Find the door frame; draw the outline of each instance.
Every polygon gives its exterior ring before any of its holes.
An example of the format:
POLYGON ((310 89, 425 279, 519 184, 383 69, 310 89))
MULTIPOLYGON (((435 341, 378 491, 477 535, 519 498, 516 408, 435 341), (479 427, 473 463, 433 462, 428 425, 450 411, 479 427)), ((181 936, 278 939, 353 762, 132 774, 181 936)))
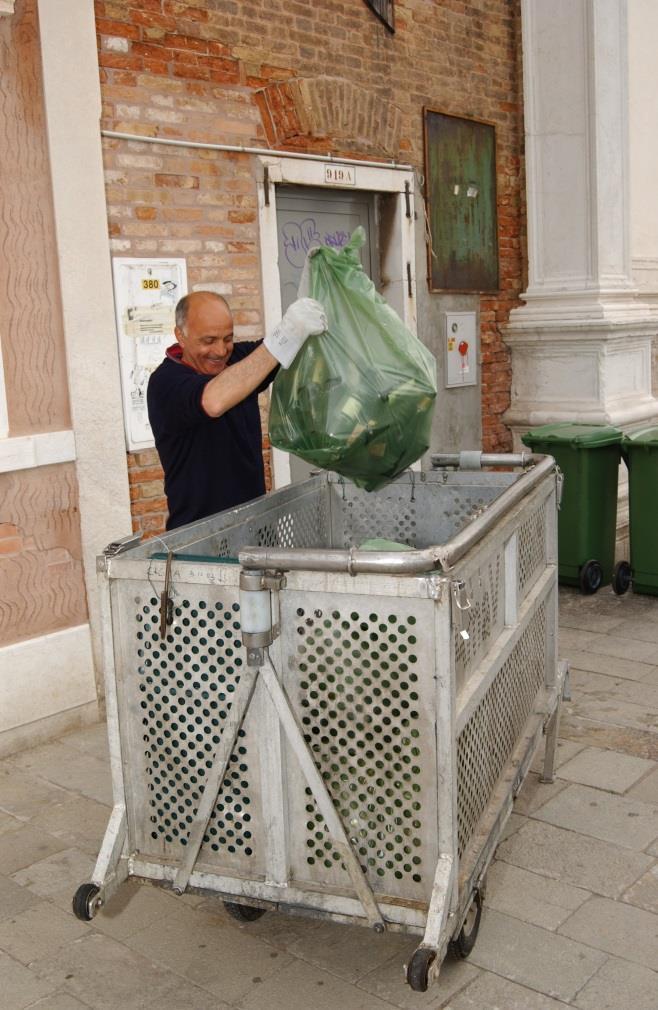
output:
MULTIPOLYGON (((388 242, 380 242, 381 264, 381 291, 387 302, 393 307, 409 329, 416 335, 416 291, 414 213, 415 178, 412 169, 373 167, 355 162, 349 164, 355 182, 348 190, 391 195, 392 199, 383 202, 382 212, 387 218, 379 232, 389 236, 388 242)), ((316 160, 273 156, 260 156, 257 184, 264 323, 266 333, 281 319, 280 276, 278 258, 276 191, 277 184, 333 189, 347 189, 327 181, 336 165, 332 159, 316 160)), ((273 447, 272 452, 273 484, 278 488, 291 482, 289 454, 273 447)))

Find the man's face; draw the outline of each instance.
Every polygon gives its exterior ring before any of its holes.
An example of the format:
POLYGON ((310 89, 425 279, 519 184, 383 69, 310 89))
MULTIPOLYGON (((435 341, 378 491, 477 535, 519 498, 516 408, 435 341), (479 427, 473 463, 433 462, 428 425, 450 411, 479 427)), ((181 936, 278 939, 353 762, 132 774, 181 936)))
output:
POLYGON ((198 297, 192 296, 189 304, 187 320, 183 330, 176 326, 175 335, 183 351, 182 360, 200 374, 216 376, 223 371, 233 350, 233 320, 229 309, 218 299, 200 293, 198 297))

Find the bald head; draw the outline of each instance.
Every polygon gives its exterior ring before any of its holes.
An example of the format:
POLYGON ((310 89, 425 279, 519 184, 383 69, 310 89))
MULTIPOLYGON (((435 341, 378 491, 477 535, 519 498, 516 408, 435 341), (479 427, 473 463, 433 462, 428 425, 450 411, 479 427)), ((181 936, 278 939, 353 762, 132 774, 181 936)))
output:
POLYGON ((200 308, 204 304, 215 302, 220 304, 231 315, 230 308, 225 298, 215 292, 202 290, 200 291, 195 291, 182 297, 177 303, 175 311, 175 323, 176 327, 183 331, 185 330, 189 314, 197 308, 200 308))
POLYGON ((196 291, 181 299, 176 308, 176 338, 182 349, 182 361, 200 374, 209 375, 219 375, 228 363, 233 347, 233 320, 231 311, 225 299, 211 291, 196 291))

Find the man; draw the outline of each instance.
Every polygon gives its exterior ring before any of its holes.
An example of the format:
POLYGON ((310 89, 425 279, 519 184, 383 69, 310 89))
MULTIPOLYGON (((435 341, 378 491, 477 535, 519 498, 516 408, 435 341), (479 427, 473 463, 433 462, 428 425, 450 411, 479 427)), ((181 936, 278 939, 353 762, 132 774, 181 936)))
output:
POLYGON ((226 300, 210 291, 198 291, 181 298, 176 308, 175 344, 167 350, 166 357, 150 377, 147 392, 148 414, 164 473, 169 512, 168 530, 238 505, 265 493, 262 442, 258 394, 270 384, 278 367, 288 368, 307 337, 324 331, 328 325, 321 304, 309 298, 300 298, 289 307, 280 324, 261 341, 234 343, 232 314, 226 300))

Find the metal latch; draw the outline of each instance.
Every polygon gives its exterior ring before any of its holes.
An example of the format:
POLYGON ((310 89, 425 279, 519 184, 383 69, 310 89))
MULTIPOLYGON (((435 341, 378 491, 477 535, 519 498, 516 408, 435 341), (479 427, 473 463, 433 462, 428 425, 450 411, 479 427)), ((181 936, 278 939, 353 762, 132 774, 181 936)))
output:
POLYGON ((165 640, 167 633, 167 627, 173 622, 173 600, 170 595, 171 575, 171 564, 175 554, 170 550, 167 556, 165 574, 164 588, 160 596, 160 624, 159 629, 161 638, 165 640))
POLYGON ((472 605, 467 593, 465 582, 462 580, 456 580, 452 582, 452 592, 456 610, 458 615, 459 625, 459 634, 464 641, 469 641, 470 637, 468 630, 469 619, 468 612, 472 609, 472 605))

